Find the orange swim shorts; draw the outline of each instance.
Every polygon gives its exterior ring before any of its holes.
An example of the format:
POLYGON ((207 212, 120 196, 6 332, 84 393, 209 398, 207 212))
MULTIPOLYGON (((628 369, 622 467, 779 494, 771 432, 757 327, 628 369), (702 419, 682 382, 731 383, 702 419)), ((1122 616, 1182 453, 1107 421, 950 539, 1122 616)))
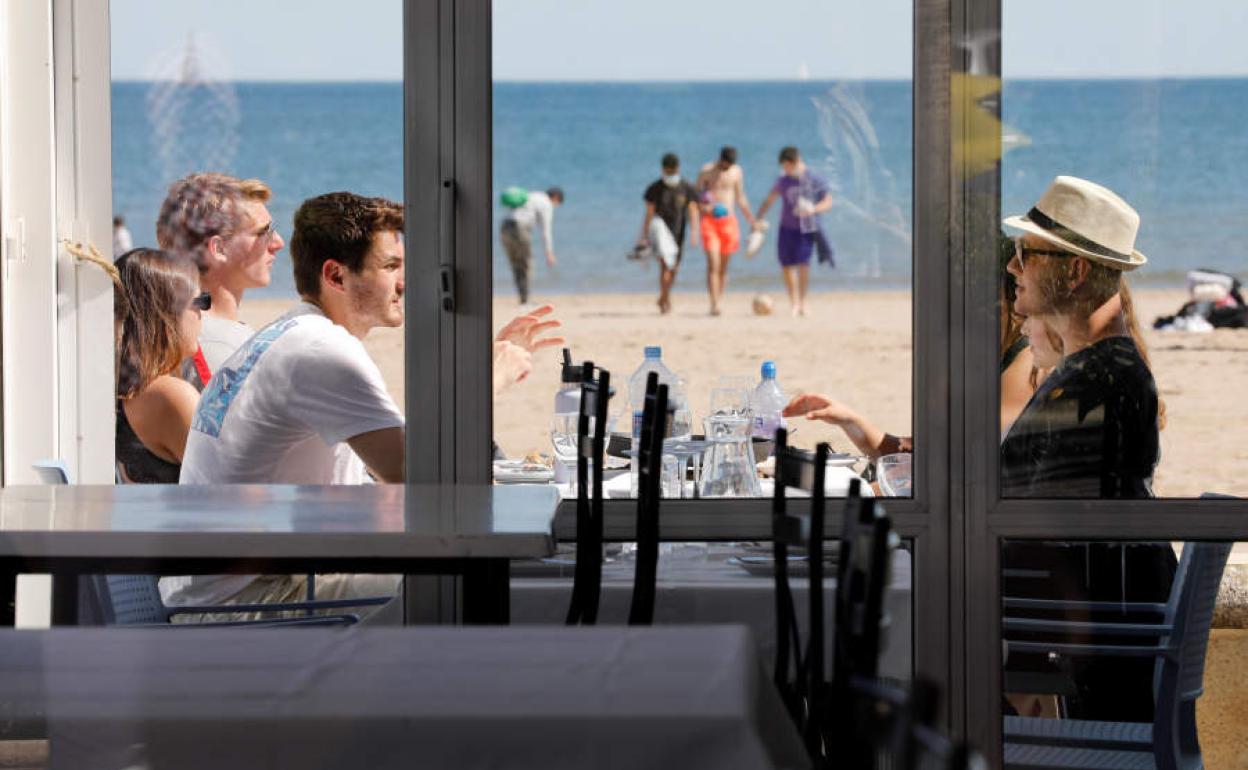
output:
POLYGON ((701 216, 701 232, 704 248, 709 251, 717 250, 720 255, 731 255, 738 249, 740 244, 739 227, 737 218, 731 214, 718 218, 708 215, 701 216))

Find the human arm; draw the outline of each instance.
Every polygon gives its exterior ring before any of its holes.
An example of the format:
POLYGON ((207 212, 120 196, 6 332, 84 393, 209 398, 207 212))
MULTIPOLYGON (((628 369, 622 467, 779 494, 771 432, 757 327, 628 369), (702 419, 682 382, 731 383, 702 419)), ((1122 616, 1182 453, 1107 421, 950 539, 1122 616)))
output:
POLYGON ((553 247, 553 217, 554 209, 553 204, 546 198, 545 203, 536 207, 536 215, 541 227, 545 247, 546 261, 551 268, 557 263, 553 247))
POLYGON ((1021 350, 1010 364, 1001 374, 1000 430, 1003 436, 1017 419, 1034 393, 1031 380, 1034 357, 1029 346, 1021 350))
POLYGON ((736 194, 736 199, 744 217, 752 229, 756 226, 756 221, 755 216, 751 211, 744 187, 743 178, 743 173, 738 169, 735 182, 736 194))
POLYGON ((766 213, 774 203, 779 196, 779 192, 773 188, 759 208, 755 216, 755 226, 763 221, 766 213))
POLYGON ((391 427, 366 432, 347 438, 347 443, 366 465, 376 479, 384 483, 403 483, 405 479, 405 427, 391 427))
POLYGON ((645 204, 645 209, 641 231, 637 244, 645 244, 650 240, 648 235, 651 222, 655 214, 655 204, 647 200, 645 204))
POLYGON ((804 415, 809 420, 820 420, 839 427, 862 454, 873 460, 882 455, 913 450, 910 437, 899 437, 886 433, 844 404, 821 394, 802 393, 790 401, 783 411, 785 417, 804 415))
POLYGON ((690 241, 693 248, 700 248, 700 219, 701 215, 696 196, 688 205, 688 218, 691 230, 690 241))

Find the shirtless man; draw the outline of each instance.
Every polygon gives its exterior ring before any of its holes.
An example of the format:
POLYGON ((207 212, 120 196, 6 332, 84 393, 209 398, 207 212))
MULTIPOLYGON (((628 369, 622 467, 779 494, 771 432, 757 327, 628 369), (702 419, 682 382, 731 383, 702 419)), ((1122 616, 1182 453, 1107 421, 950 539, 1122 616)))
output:
POLYGON ((742 169, 736 164, 737 152, 734 147, 726 146, 721 149, 719 160, 702 167, 695 184, 701 196, 701 232, 707 256, 707 281, 711 315, 720 315, 720 302, 725 291, 728 260, 740 244, 740 230, 733 207, 738 205, 751 229, 756 223, 745 194, 742 169))

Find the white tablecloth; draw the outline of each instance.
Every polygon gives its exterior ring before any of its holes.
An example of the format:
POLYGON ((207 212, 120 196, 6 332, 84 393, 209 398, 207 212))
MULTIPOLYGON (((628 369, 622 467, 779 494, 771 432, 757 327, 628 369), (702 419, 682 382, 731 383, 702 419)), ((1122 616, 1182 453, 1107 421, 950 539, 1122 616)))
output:
MULTIPOLYGON (((672 554, 659 557, 655 618, 658 624, 694 624, 745 623, 754 634, 765 662, 770 667, 775 648, 774 584, 772 578, 755 576, 725 561, 720 546, 712 545, 711 559, 681 558, 698 549, 679 548, 672 554)), ((912 669, 912 618, 911 561, 909 552, 899 550, 894 554, 891 584, 884 600, 890 624, 881 654, 880 675, 909 680, 912 669)), ((512 624, 541 624, 564 622, 571 588, 571 566, 565 570, 567 577, 523 577, 524 564, 513 566, 511 616, 512 624)), ((632 592, 632 563, 626 558, 605 564, 599 623, 625 623, 632 592)), ((824 659, 831 661, 830 646, 834 623, 835 569, 825 571, 825 612, 829 650, 824 659)), ((805 634, 807 611, 807 582, 799 577, 791 579, 799 624, 805 634)))
POLYGON ((266 768, 646 768, 760 768, 804 766, 806 755, 759 661, 749 631, 739 626, 631 629, 457 628, 321 630, 199 629, 0 631, 0 737, 6 725, 46 713, 53 768, 266 768))

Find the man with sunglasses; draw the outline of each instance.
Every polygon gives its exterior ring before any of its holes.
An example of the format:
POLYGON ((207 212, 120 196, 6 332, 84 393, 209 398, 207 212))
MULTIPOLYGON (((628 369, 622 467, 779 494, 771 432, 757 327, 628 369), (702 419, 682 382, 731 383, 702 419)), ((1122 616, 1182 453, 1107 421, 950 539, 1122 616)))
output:
POLYGON ((700 227, 703 244, 707 255, 707 285, 710 302, 710 314, 717 317, 721 312, 720 306, 726 287, 727 263, 740 245, 740 230, 734 209, 738 206, 752 230, 755 225, 755 219, 745 194, 743 169, 737 164, 737 151, 735 147, 727 146, 721 148, 718 160, 702 167, 694 185, 701 197, 700 227))
POLYGON ((221 364, 252 336, 255 330, 239 320, 238 313, 245 290, 269 286, 276 255, 285 245, 266 206, 271 194, 269 187, 257 179, 240 179, 220 173, 197 173, 173 182, 162 205, 157 225, 157 239, 162 248, 192 255, 199 267, 202 287, 212 296, 212 309, 204 314, 199 349, 183 369, 182 376, 200 390, 221 364))

